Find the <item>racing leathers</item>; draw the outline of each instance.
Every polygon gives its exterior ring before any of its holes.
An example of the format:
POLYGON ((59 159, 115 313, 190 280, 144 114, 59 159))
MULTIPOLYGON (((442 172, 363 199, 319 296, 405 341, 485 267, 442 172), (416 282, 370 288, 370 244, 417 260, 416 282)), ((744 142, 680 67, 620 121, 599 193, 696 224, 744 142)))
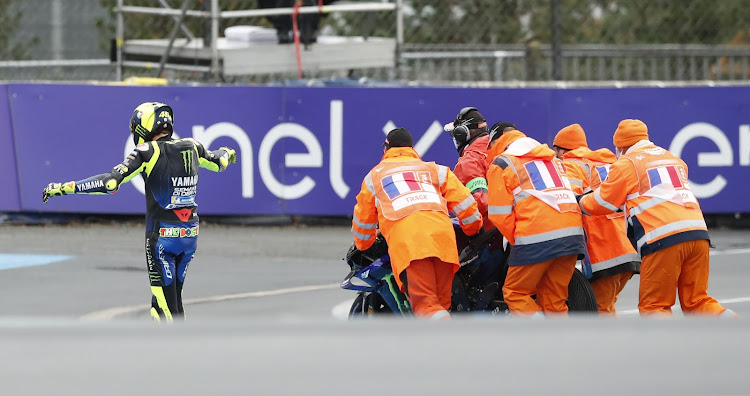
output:
POLYGON ((378 228, 387 241, 393 270, 398 286, 407 293, 415 314, 422 317, 440 318, 447 317, 451 302, 451 287, 454 274, 459 269, 459 259, 456 244, 456 239, 449 213, 455 214, 463 231, 468 235, 473 235, 481 229, 482 219, 475 202, 468 190, 447 167, 422 161, 412 147, 394 147, 387 150, 381 162, 365 176, 355 205, 352 226, 352 231, 357 249, 366 250, 375 242, 378 228))
POLYGON ((111 172, 97 175, 78 181, 59 184, 53 183, 45 191, 44 201, 51 195, 80 194, 114 194, 122 184, 141 174, 145 181, 146 209, 146 236, 145 241, 146 259, 152 294, 151 315, 157 320, 171 321, 176 317, 183 318, 182 290, 188 266, 195 253, 199 228, 196 199, 199 167, 218 172, 224 171, 230 163, 236 160, 234 150, 225 148, 213 151, 206 150, 202 144, 191 138, 177 139, 165 138, 140 144, 119 164, 114 167, 111 172))
POLYGON ((484 219, 484 227, 487 231, 495 227, 491 222, 487 220, 487 186, 486 173, 489 166, 487 159, 488 151, 489 135, 485 132, 472 139, 459 153, 460 156, 454 168, 454 173, 461 183, 467 187, 473 196, 484 219))

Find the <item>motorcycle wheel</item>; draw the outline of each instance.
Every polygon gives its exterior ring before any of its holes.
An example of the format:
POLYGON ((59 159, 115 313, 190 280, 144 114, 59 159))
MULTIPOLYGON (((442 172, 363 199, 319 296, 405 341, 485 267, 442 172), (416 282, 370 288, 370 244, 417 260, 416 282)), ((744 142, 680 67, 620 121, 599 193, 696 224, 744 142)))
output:
POLYGON ((349 318, 366 317, 383 313, 392 313, 391 309, 386 305, 377 293, 359 293, 353 302, 349 312, 349 318))
POLYGON ((598 313, 597 301, 592 288, 589 282, 583 274, 577 268, 574 272, 568 287, 568 298, 567 302, 570 312, 585 313, 593 314, 594 313, 598 313))
POLYGON ((364 296, 359 293, 353 302, 349 312, 349 318, 352 318, 362 316, 366 313, 364 309, 364 303, 363 305, 364 296))

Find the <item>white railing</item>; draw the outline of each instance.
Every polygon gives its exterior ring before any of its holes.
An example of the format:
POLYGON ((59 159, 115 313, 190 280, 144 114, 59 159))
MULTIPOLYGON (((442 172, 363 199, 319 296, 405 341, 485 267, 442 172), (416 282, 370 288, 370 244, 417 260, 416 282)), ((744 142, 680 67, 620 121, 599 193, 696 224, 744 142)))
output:
MULTIPOLYGON (((117 16, 116 29, 116 58, 118 79, 122 78, 122 68, 126 65, 124 61, 123 50, 125 30, 124 14, 143 14, 167 16, 173 16, 178 24, 182 25, 182 20, 186 17, 210 18, 211 24, 210 46, 212 54, 210 72, 217 76, 220 74, 219 55, 217 41, 219 34, 219 24, 221 19, 282 15, 344 12, 365 12, 396 11, 396 59, 403 43, 403 0, 396 0, 392 3, 374 2, 365 2, 353 4, 337 4, 322 6, 305 6, 297 8, 279 8, 248 10, 222 11, 219 8, 219 0, 210 0, 210 11, 185 10, 188 0, 184 0, 182 9, 167 8, 168 4, 161 3, 163 8, 124 5, 124 0, 117 0, 115 11, 117 16)), ((162 59, 168 59, 174 39, 172 36, 162 59)), ((177 65, 167 64, 162 60, 161 68, 175 69, 177 65)))

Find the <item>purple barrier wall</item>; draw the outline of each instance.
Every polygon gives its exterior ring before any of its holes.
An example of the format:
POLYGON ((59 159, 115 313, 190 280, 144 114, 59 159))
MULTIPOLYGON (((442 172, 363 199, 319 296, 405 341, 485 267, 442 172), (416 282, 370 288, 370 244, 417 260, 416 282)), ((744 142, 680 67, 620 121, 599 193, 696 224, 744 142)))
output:
MULTIPOLYGON (((129 139, 127 124, 133 108, 143 101, 164 101, 174 107, 176 133, 182 137, 194 137, 212 149, 228 144, 238 150, 239 162, 223 174, 202 171, 198 197, 201 214, 265 214, 350 215, 363 176, 380 160, 384 132, 396 126, 405 127, 413 133, 417 150, 426 158, 452 167, 458 157, 442 125, 451 120, 462 106, 476 105, 491 123, 501 120, 511 121, 530 136, 549 144, 558 129, 577 121, 587 130, 590 148, 612 147, 611 136, 621 118, 640 118, 649 125, 652 141, 679 153, 690 168, 692 186, 705 212, 750 212, 745 174, 750 163, 750 127, 743 116, 750 113, 750 87, 714 88, 549 89, 358 88, 214 87, 131 87, 15 84, 8 86, 21 196, 20 209, 25 211, 143 213, 145 204, 136 179, 112 196, 79 196, 54 199, 43 206, 40 191, 50 181, 78 180, 94 174, 107 172, 125 156, 129 139)), ((5 124, 0 114, 0 132, 5 124)))
POLYGON ((8 104, 9 96, 9 87, 6 85, 0 85, 0 170, 0 186, 2 186, 2 193, 0 193, 0 211, 19 211, 21 207, 19 197, 18 182, 12 125, 10 113, 10 108, 8 104))

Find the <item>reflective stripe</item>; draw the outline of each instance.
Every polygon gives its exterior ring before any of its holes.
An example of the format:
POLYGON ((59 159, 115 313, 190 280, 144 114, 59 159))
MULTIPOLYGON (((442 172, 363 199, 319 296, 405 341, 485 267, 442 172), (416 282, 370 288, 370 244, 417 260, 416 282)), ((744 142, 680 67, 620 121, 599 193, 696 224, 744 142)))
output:
POLYGON ((667 200, 657 197, 653 197, 645 201, 631 209, 629 211, 630 216, 634 216, 639 214, 661 203, 667 202, 667 200))
POLYGON ((376 236, 376 232, 371 235, 367 235, 359 233, 352 227, 351 231, 356 238, 362 240, 366 241, 371 239, 375 237, 376 236))
POLYGON ((481 216, 479 212, 475 211, 472 215, 469 216, 462 220, 461 219, 461 224, 466 225, 471 224, 475 222, 480 220, 481 216))
POLYGON ((618 207, 604 200, 600 195, 600 189, 596 189, 594 193, 594 197, 597 203, 603 207, 613 212, 617 212, 619 209, 618 207))
POLYGON ((505 169, 511 163, 504 157, 497 156, 493 161, 493 164, 498 166, 502 169, 505 169))
POLYGON ((699 227, 705 229, 707 228, 704 220, 684 220, 664 225, 644 234, 637 242, 637 247, 639 251, 644 244, 651 240, 653 240, 670 233, 676 231, 688 228, 695 228, 699 227))
POLYGON ((355 215, 353 219, 356 225, 362 229, 368 230, 370 229, 374 229, 376 228, 378 223, 364 223, 359 220, 355 215))
POLYGON ((440 165, 438 165, 439 186, 442 187, 446 180, 448 172, 448 168, 444 166, 440 165))
POLYGON ((580 160, 572 158, 562 159, 563 162, 571 162, 576 163, 582 167, 586 173, 590 175, 590 166, 586 163, 580 160))
POLYGON ((607 260, 592 264, 592 268, 593 272, 609 269, 622 264, 632 262, 640 262, 641 260, 640 255, 636 253, 629 253, 607 260))
POLYGON ((461 202, 455 206, 453 208, 454 213, 458 214, 471 207, 471 205, 475 203, 476 202, 472 196, 469 196, 461 202))
POLYGON ((590 216, 591 216, 591 214, 585 210, 584 206, 582 203, 582 202, 585 197, 581 197, 578 202, 579 204, 580 209, 583 215, 590 216))
POLYGON ((587 187, 583 190, 584 194, 593 191, 590 187, 587 187))
POLYGON ((531 195, 530 193, 526 192, 522 192, 514 196, 514 202, 517 203, 526 198, 530 197, 531 195))
POLYGON ((517 195, 523 191, 520 187, 521 186, 514 188, 512 192, 515 195, 517 195))
POLYGON ((503 160, 507 162, 513 171, 516 175, 518 178, 518 173, 515 167, 515 166, 509 157, 505 156, 503 156, 503 160))
POLYGON ((738 315, 733 311, 730 309, 725 309, 725 311, 720 314, 719 317, 723 319, 730 318, 739 318, 739 315, 738 315))
POLYGON ((508 205, 506 206, 489 206, 488 209, 488 214, 493 215, 504 215, 512 213, 513 207, 513 205, 508 205))
POLYGON ((364 180, 367 187, 371 194, 375 195, 374 185, 373 184, 372 180, 371 173, 367 172, 369 173, 366 175, 364 180))
POLYGON ((515 238, 516 245, 523 245, 536 243, 543 242, 564 237, 571 236, 580 235, 584 235, 583 227, 569 227, 529 236, 519 236, 515 238))
POLYGON ((583 188, 583 182, 581 180, 570 178, 568 178, 570 183, 574 185, 581 186, 579 187, 583 188))
POLYGON ((433 320, 443 320, 450 319, 450 313, 445 310, 441 310, 436 312, 431 316, 432 321, 433 320))
POLYGON ((640 195, 637 191, 636 193, 630 194, 626 196, 626 200, 631 200, 640 197, 640 195))

